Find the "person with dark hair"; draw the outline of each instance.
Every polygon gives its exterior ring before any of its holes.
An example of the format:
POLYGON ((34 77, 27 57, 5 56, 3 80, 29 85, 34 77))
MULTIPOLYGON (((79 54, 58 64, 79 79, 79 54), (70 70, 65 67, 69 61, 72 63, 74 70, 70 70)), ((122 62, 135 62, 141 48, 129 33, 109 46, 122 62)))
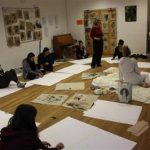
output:
POLYGON ((0 138, 0 149, 3 150, 60 150, 65 146, 61 143, 57 144, 55 148, 50 148, 50 144, 49 143, 45 141, 41 141, 38 136, 38 130, 35 123, 35 120, 37 112, 36 108, 34 106, 26 104, 22 104, 17 107, 13 116, 14 117, 11 117, 8 123, 8 126, 1 129, 0 138))
POLYGON ((150 87, 149 76, 145 74, 141 74, 138 67, 137 63, 135 59, 134 60, 130 58, 131 53, 130 49, 126 46, 124 46, 122 52, 123 56, 120 60, 119 65, 119 77, 121 81, 124 81, 129 83, 133 85, 139 85, 143 87, 150 87))
POLYGON ((85 48, 83 44, 83 41, 79 40, 78 42, 79 44, 76 48, 76 58, 79 59, 83 59, 88 57, 88 53, 87 55, 85 48))
POLYGON ((35 63, 35 54, 31 52, 32 53, 30 53, 26 56, 28 57, 24 59, 22 63, 23 69, 23 75, 25 79, 30 79, 30 80, 44 76, 43 75, 43 74, 37 67, 35 63))
POLYGON ((43 52, 38 55, 38 63, 39 67, 44 69, 46 71, 53 71, 53 67, 55 56, 54 58, 54 53, 50 53, 49 48, 45 47, 43 51, 43 52))
POLYGON ((117 55, 119 60, 122 56, 122 51, 124 43, 124 42, 121 38, 118 43, 118 45, 115 49, 112 60, 114 60, 117 55))
POLYGON ((93 55, 92 59, 91 68, 95 68, 95 66, 101 66, 101 59, 103 51, 103 33, 100 25, 100 21, 99 20, 95 20, 93 26, 91 30, 90 35, 93 40, 93 55))
POLYGON ((0 66, 0 89, 5 88, 7 88, 9 85, 11 81, 13 81, 17 83, 17 87, 22 88, 24 88, 26 84, 27 83, 22 83, 19 81, 15 70, 13 69, 10 70, 5 72, 4 71, 1 67, 1 64, 0 66))

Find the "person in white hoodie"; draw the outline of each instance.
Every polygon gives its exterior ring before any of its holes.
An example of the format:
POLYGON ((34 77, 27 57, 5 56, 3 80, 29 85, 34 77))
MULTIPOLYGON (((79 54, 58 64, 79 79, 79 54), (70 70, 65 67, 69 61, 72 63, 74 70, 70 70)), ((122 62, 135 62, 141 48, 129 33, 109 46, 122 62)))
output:
POLYGON ((150 87, 150 85, 149 76, 147 75, 141 74, 137 64, 136 60, 134 60, 129 57, 131 53, 130 48, 129 50, 128 46, 124 46, 123 49, 123 56, 120 60, 119 63, 119 77, 121 81, 124 81, 132 84, 133 85, 139 85, 143 87, 150 87))

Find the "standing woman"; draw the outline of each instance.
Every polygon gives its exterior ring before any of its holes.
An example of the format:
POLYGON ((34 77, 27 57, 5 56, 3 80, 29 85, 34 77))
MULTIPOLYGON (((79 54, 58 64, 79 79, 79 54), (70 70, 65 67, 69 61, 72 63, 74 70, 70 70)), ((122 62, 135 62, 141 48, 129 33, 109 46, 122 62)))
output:
POLYGON ((95 20, 93 26, 91 30, 90 35, 93 40, 93 56, 91 66, 91 68, 95 68, 97 66, 101 66, 101 59, 103 51, 103 33, 100 25, 100 21, 99 20, 95 20))

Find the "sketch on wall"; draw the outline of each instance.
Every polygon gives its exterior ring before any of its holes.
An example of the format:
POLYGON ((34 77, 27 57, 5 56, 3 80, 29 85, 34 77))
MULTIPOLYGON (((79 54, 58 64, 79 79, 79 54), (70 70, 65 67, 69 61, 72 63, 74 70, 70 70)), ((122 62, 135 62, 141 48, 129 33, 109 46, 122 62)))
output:
POLYGON ((117 43, 117 34, 116 13, 116 9, 114 8, 108 8, 108 9, 90 10, 85 10, 84 13, 84 19, 85 37, 85 42, 87 50, 92 49, 92 39, 90 37, 90 31, 92 27, 94 20, 97 19, 101 21, 101 25, 104 35, 104 53, 111 54, 113 53, 117 43))
POLYGON ((40 10, 37 6, 36 8, 2 8, 3 14, 5 31, 6 35, 6 39, 8 47, 17 46, 19 46, 21 43, 33 41, 40 40, 42 39, 42 27, 40 17, 40 10))

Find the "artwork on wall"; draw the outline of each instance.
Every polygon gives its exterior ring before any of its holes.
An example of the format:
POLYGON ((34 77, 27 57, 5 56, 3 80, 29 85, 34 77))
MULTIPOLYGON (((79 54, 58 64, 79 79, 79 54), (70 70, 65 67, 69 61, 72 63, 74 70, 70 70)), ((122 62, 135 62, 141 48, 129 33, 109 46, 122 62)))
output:
POLYGON ((6 36, 7 44, 10 47, 14 46, 18 46, 23 43, 26 42, 40 40, 42 39, 42 27, 40 17, 40 9, 37 7, 33 8, 4 8, 2 9, 3 13, 4 23, 6 36))
POLYGON ((116 15, 116 9, 114 8, 108 8, 108 9, 90 10, 85 10, 84 13, 84 19, 85 37, 85 42, 87 50, 90 49, 92 49, 92 39, 90 37, 90 31, 92 27, 94 20, 97 19, 101 21, 101 25, 104 35, 104 53, 106 52, 108 54, 113 54, 114 50, 116 46, 117 36, 117 32, 116 15), (113 45, 112 43, 113 40, 113 45))
POLYGON ((132 22, 137 20, 137 6, 125 6, 125 21, 128 22, 132 22))

